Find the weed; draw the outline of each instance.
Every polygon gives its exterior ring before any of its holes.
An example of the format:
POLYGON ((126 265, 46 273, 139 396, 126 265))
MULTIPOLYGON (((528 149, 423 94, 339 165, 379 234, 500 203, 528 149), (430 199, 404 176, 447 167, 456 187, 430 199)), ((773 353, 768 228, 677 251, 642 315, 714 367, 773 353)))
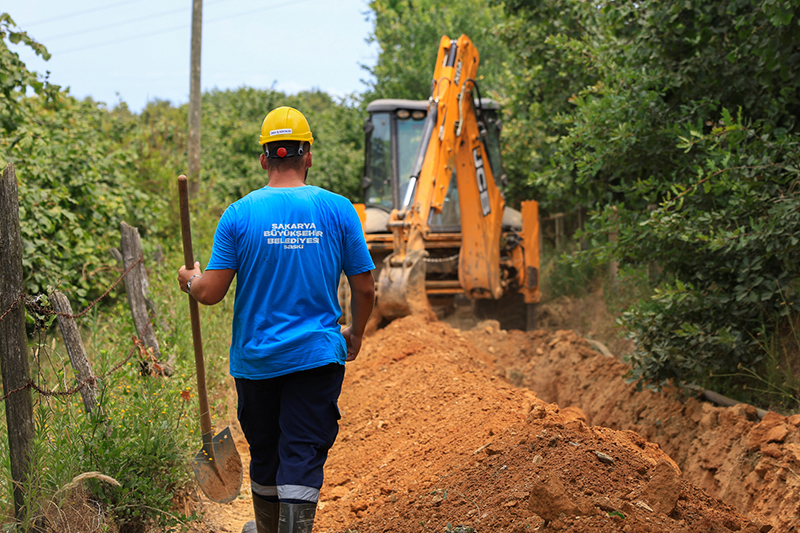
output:
MULTIPOLYGON (((56 530, 64 530, 63 521, 71 516, 69 508, 81 509, 86 516, 88 504, 93 523, 81 525, 78 530, 172 531, 185 530, 196 515, 176 512, 174 498, 186 493, 194 481, 187 462, 201 446, 195 390, 194 361, 185 295, 178 291, 174 273, 183 260, 176 256, 180 248, 175 245, 167 263, 150 267, 151 298, 160 312, 154 321, 162 354, 176 354, 175 373, 169 378, 144 375, 137 356, 115 371, 108 373, 128 355, 135 332, 125 301, 112 300, 93 310, 79 323, 89 358, 98 380, 97 405, 91 415, 86 413, 80 395, 53 396, 34 393, 35 438, 31 458, 30 477, 24 486, 25 510, 21 525, 25 530, 38 523, 56 530)), ((74 385, 74 374, 54 324, 38 320, 31 339, 32 373, 37 384, 52 390, 65 390, 74 385)), ((228 303, 202 312, 207 360, 207 381, 217 410, 221 410, 227 393, 220 387, 227 373, 227 355, 232 297, 228 303)), ((0 523, 15 523, 7 439, 0 439, 0 523)), ((4 414, 5 404, 0 402, 0 415, 4 414)), ((6 430, 4 415, 0 427, 6 430)))
POLYGON ((597 275, 596 268, 588 262, 577 261, 571 256, 566 253, 560 256, 552 251, 542 255, 541 273, 542 293, 549 300, 564 296, 575 297, 583 295, 592 284, 597 275))
POLYGON ((707 386, 737 399, 762 408, 791 414, 800 410, 800 380, 797 375, 800 368, 800 316, 789 316, 784 319, 782 324, 772 326, 770 335, 766 326, 753 336, 763 353, 763 357, 757 364, 751 367, 739 364, 735 373, 713 375, 708 378, 707 386))

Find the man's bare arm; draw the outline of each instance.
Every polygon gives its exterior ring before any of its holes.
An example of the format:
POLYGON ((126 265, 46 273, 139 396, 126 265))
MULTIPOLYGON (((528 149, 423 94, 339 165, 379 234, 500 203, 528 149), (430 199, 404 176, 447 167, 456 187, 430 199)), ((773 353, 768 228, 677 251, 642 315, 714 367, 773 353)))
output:
POLYGON ((351 361, 356 358, 360 350, 363 334, 374 304, 374 280, 371 270, 363 273, 347 277, 351 290, 351 304, 352 324, 342 332, 347 342, 347 361, 351 361))

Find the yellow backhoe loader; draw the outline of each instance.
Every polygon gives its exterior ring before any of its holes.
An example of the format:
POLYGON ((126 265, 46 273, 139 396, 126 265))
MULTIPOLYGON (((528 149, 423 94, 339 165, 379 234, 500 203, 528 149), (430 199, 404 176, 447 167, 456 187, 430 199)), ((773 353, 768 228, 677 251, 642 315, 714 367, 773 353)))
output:
POLYGON ((366 203, 356 205, 362 216, 367 242, 376 265, 377 303, 376 312, 387 321, 413 313, 430 313, 431 306, 451 302, 460 293, 475 301, 478 311, 518 310, 524 318, 511 326, 531 330, 535 320, 534 308, 539 299, 539 241, 538 202, 522 202, 521 211, 507 208, 499 185, 506 179, 502 169, 499 140, 500 124, 498 104, 480 98, 477 77, 479 55, 469 38, 463 34, 458 40, 442 37, 433 76, 432 93, 428 101, 396 100, 376 100, 367 105, 365 177, 363 183, 366 203))

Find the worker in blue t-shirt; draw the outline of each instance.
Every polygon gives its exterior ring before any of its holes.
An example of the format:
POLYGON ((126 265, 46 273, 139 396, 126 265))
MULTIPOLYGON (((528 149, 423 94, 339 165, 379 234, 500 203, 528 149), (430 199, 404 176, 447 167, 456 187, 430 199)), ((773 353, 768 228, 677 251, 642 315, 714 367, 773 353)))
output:
POLYGON ((197 264, 179 269, 179 286, 202 304, 216 305, 226 294, 233 279, 237 275, 230 355, 230 373, 235 379, 238 398, 238 417, 251 451, 250 473, 255 519, 244 526, 243 532, 274 533, 311 533, 327 455, 338 433, 338 400, 344 376, 344 362, 356 359, 374 300, 373 263, 369 254, 358 215, 350 202, 343 197, 304 183, 312 163, 312 133, 304 116, 296 109, 281 106, 266 115, 259 140, 263 148, 260 165, 268 172, 269 184, 232 204, 224 211, 215 233, 212 254, 204 273, 197 264), (338 300, 338 282, 343 271, 351 287, 352 325, 342 330, 337 322, 342 314, 338 300))

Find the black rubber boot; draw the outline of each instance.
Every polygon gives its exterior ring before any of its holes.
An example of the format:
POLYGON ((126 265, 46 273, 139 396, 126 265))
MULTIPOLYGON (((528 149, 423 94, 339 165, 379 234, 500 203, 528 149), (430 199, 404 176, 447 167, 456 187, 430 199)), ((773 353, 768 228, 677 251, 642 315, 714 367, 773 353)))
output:
POLYGON ((279 527, 280 504, 277 502, 268 502, 254 495, 253 501, 255 520, 247 522, 243 528, 241 533, 278 533, 279 527))
POLYGON ((300 504, 280 503, 280 521, 278 533, 312 533, 316 509, 316 503, 306 503, 300 504))

